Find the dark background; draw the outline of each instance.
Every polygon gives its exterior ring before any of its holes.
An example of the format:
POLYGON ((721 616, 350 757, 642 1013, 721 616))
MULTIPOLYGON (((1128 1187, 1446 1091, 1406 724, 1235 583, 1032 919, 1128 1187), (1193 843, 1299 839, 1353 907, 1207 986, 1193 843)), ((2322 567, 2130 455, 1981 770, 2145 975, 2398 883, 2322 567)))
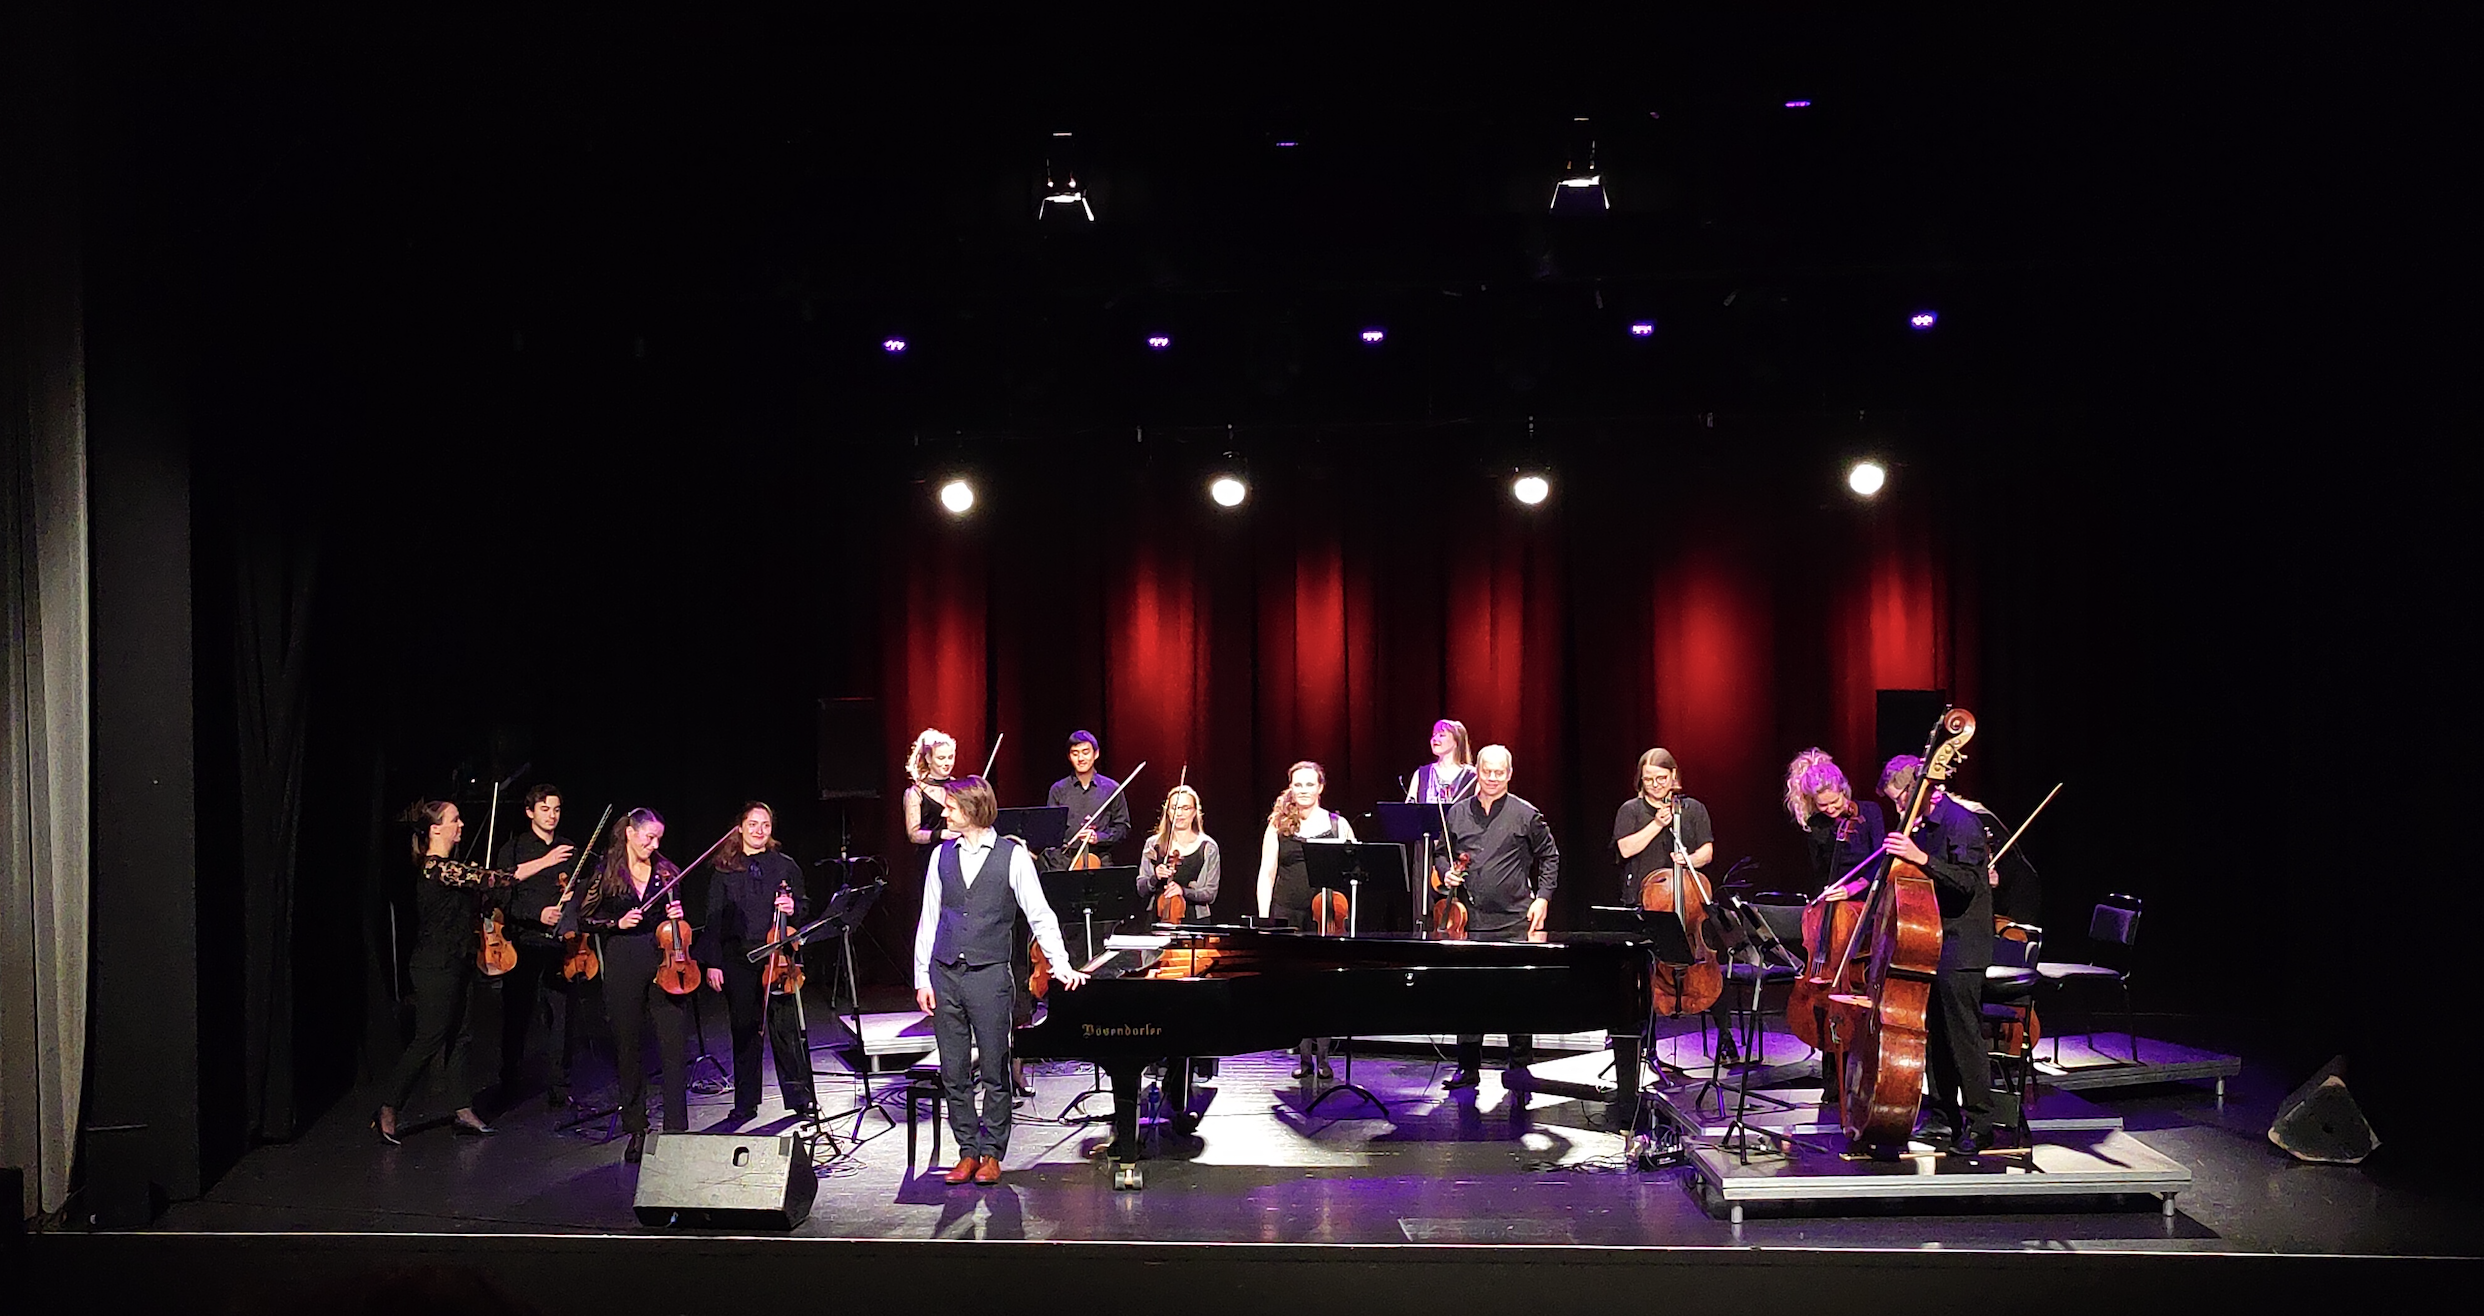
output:
POLYGON ((111 817, 99 844, 95 1120, 143 1108, 184 1130, 188 1100, 153 1076, 196 1023, 196 1134, 165 1133, 166 1183, 194 1192, 257 1140, 288 1137, 395 1054, 385 950, 404 803, 525 764, 564 787, 576 831, 607 801, 663 809, 683 858, 764 797, 797 856, 889 852, 903 740, 925 723, 958 733, 969 766, 1001 731, 1004 798, 1035 802, 1071 726, 1104 734, 1108 772, 1146 757, 1142 818, 1186 763, 1243 884, 1286 763, 1320 757, 1340 809, 1391 797, 1444 713, 1519 750, 1518 789, 1551 812, 1570 863, 1563 915, 1611 885, 1598 851, 1638 749, 1668 743, 1719 817, 1721 861, 1754 856, 1767 886, 1802 885, 1777 793, 1785 758, 1816 742, 1866 776, 1875 688, 1944 688, 1984 719, 1963 790, 2015 816, 2069 782, 2034 839, 2059 952, 2106 890, 2147 897, 2148 1008, 2262 1019, 2287 1067, 2350 1052, 2370 1101, 2412 1110, 2411 1024, 2372 996, 2391 918, 2346 919, 2326 836, 2378 868, 2406 861, 2337 790, 2377 757, 2416 772, 2401 695, 2426 662, 2404 537, 2450 517, 2446 418, 2398 381, 2451 360, 2426 331, 2423 251, 2442 227, 2421 145, 2348 127, 2341 80, 2429 38, 2222 23, 2012 31, 1854 18, 1610 34, 1546 16, 1542 41, 1465 34, 1439 59, 1391 41, 1131 51, 1057 31, 1013 39, 402 17, 296 24, 206 7, 170 17, 106 5, 49 37, 72 66, 97 506, 98 717, 99 797, 108 806, 188 712, 196 796, 111 817), (816 704, 880 698, 882 800, 820 804, 816 704), (1578 133, 1591 130, 1615 209, 1574 217, 1543 209, 1578 133), (1034 222, 1045 156, 1089 183, 1100 223, 1034 222), (985 501, 964 523, 933 511, 931 482, 971 470, 985 501), (1893 463, 1890 493, 1860 505, 1838 483, 1859 454, 1893 463), (1238 513, 1206 503, 1203 476, 1239 462, 1254 486, 1238 513), (1524 512, 1503 491, 1520 465, 1551 471, 1553 500, 1524 512))

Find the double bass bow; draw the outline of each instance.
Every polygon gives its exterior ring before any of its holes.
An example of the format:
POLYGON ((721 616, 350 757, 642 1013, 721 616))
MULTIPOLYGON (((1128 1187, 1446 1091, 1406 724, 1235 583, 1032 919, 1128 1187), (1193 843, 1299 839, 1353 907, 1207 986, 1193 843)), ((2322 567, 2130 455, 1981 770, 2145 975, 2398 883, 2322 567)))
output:
MULTIPOLYGON (((1869 959, 1853 987, 1830 998, 1822 1047, 1841 1063, 1841 1126, 1854 1146, 1882 1160, 1901 1154, 1909 1140, 1920 1105, 1928 1054, 1927 1027, 1931 988, 1940 971, 1943 922, 1933 881, 1917 864, 1891 856, 1885 872, 1863 896, 1864 908, 1841 953, 1840 974, 1869 937, 1869 959)), ((1977 727, 1973 713, 1953 706, 1938 719, 1928 739, 1922 772, 1899 832, 1910 836, 1924 821, 1937 785, 1953 776, 1977 727)))

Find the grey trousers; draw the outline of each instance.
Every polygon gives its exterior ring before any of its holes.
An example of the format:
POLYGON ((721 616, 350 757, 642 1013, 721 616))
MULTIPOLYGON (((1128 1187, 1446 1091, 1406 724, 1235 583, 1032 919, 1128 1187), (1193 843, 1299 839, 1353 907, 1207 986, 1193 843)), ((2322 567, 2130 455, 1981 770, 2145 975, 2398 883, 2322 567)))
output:
POLYGON ((951 1131, 962 1156, 1001 1158, 1005 1156, 1012 1120, 1012 1095, 1007 1064, 1013 1024, 1012 969, 1007 961, 981 967, 934 963, 930 972, 936 1001, 933 1022, 951 1131))

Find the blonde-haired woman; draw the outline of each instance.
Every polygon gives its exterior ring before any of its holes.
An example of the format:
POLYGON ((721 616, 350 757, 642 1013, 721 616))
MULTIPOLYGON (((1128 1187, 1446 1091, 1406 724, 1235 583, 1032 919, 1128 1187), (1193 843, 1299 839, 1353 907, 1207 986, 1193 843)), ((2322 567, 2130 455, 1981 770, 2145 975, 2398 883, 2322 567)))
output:
POLYGON ((1203 812, 1198 791, 1185 785, 1177 786, 1167 797, 1161 810, 1159 825, 1143 847, 1137 882, 1142 901, 1152 904, 1167 887, 1178 886, 1186 902, 1185 922, 1208 923, 1221 886, 1221 858, 1218 844, 1203 831, 1203 812))
POLYGON ((904 765, 910 781, 902 795, 902 810, 908 826, 908 838, 921 858, 933 846, 956 835, 945 824, 943 815, 948 801, 948 784, 953 776, 957 752, 956 738, 936 728, 926 728, 917 736, 904 765))
MULTIPOLYGON (((1823 889, 1880 852, 1886 827, 1878 801, 1856 797, 1845 773, 1825 751, 1814 746, 1795 756, 1787 768, 1784 803, 1793 822, 1807 833, 1815 880, 1823 889)), ((1850 894, 1858 893, 1868 875, 1859 876, 1850 894)))

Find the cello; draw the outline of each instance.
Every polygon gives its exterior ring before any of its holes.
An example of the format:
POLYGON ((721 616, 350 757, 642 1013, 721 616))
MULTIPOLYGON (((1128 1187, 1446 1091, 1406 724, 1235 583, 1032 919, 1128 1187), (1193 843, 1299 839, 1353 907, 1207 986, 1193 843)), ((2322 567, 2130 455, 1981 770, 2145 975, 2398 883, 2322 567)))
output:
MULTIPOLYGON (((1656 964, 1651 976, 1653 1009, 1659 1014, 1677 1018, 1706 1011, 1722 996, 1724 975, 1707 929, 1707 880, 1692 866, 1678 828, 1672 829, 1672 867, 1654 870, 1642 877, 1640 893, 1643 911, 1675 914, 1681 921, 1694 959, 1687 965, 1656 964)), ((1673 823, 1674 805, 1670 798, 1659 805, 1666 827, 1673 823)))
MULTIPOLYGON (((1839 974, 1868 940, 1869 958, 1849 990, 1829 996, 1821 1050, 1838 1058, 1841 1076, 1840 1123, 1855 1147, 1880 1160, 1901 1154, 1911 1136, 1921 1100, 1928 1053, 1927 1023, 1932 985, 1940 973, 1942 918, 1933 881, 1917 864, 1891 856, 1885 874, 1863 895, 1861 912, 1840 956, 1839 974)), ((1900 831, 1909 835, 1923 823, 1937 785, 1953 776, 1977 727, 1972 712, 1953 706, 1939 718, 1927 743, 1924 765, 1900 831)))

